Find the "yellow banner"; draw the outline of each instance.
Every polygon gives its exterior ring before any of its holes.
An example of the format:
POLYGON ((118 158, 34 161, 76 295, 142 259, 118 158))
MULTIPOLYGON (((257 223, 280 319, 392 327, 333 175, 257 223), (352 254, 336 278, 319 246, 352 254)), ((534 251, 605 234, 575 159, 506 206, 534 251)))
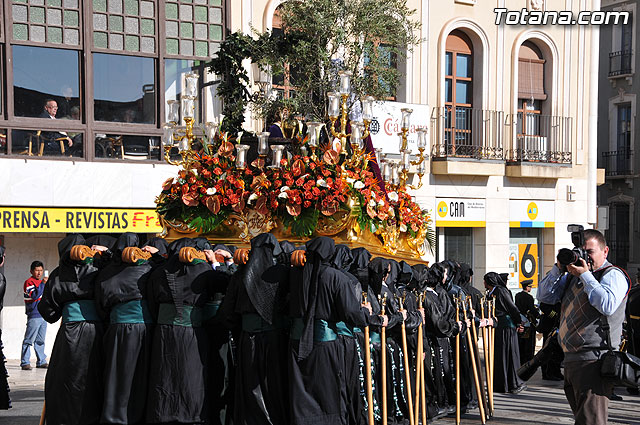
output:
POLYGON ((44 208, 22 207, 0 207, 0 233, 24 232, 63 233, 122 233, 126 232, 143 233, 157 233, 163 231, 155 209, 114 209, 78 208, 44 208))

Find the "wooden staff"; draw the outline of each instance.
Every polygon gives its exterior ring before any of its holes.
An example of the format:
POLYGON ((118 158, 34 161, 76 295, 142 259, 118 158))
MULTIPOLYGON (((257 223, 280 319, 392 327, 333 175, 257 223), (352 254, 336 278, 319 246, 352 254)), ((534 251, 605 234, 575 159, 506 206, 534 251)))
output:
POLYGON ((39 423, 39 425, 44 425, 45 423, 46 404, 46 399, 43 403, 42 411, 39 423))
MULTIPOLYGON (((456 425, 459 425, 461 421, 461 411, 460 388, 460 332, 456 336, 456 368, 455 372, 456 380, 456 425)), ((459 298, 454 296, 454 300, 456 304, 456 322, 459 322, 459 298)))
POLYGON ((485 378, 483 375, 480 354, 478 344, 478 332, 476 331, 475 322, 476 313, 473 307, 473 302, 471 297, 467 297, 468 306, 471 316, 471 326, 473 341, 472 349, 473 349, 476 360, 476 368, 474 368, 477 372, 480 385, 480 389, 482 394, 482 401, 484 405, 486 417, 488 418, 489 414, 489 410, 487 398, 487 395, 485 391, 485 384, 484 380, 485 378))
MULTIPOLYGON (((424 339, 424 333, 420 343, 420 351, 422 354, 420 357, 420 393, 422 404, 422 425, 427 425, 427 391, 425 386, 424 377, 424 339)), ((420 308, 422 308, 425 296, 424 292, 419 296, 420 304, 420 308)), ((418 416, 416 416, 416 423, 418 419, 418 416)))
MULTIPOLYGON (((473 348, 472 334, 467 329, 467 337, 468 349, 471 361, 471 366, 472 366, 475 385, 478 402, 478 406, 480 411, 481 421, 483 425, 486 423, 486 419, 484 405, 483 394, 480 387, 480 381, 478 375, 478 371, 476 367, 475 354, 473 348)), ((464 302, 463 300, 463 316, 466 323, 467 320, 467 314, 464 302)), ((475 326, 471 320, 471 326, 473 329, 475 335, 475 326)))
MULTIPOLYGON (((491 395, 492 399, 492 406, 494 406, 493 399, 493 382, 495 366, 495 328, 492 326, 490 329, 490 336, 491 334, 490 341, 490 367, 492 387, 491 395)), ((491 299, 489 303, 490 310, 491 314, 491 319, 494 320, 495 314, 495 300, 491 299)))
MULTIPOLYGON (((367 394, 368 410, 369 425, 375 425, 374 422, 373 398, 372 387, 371 362, 370 339, 369 326, 364 327, 365 349, 365 366, 367 394)), ((363 292, 364 305, 367 303, 367 293, 363 292)))
MULTIPOLYGON (((401 325, 402 349, 403 349, 405 374, 407 393, 408 408, 409 414, 409 419, 410 425, 415 425, 414 420, 414 415, 412 399, 411 383, 410 379, 409 358, 409 354, 407 346, 406 333, 404 316, 401 325)), ((406 292, 402 297, 398 297, 399 305, 400 309, 399 310, 401 314, 404 310, 404 306, 403 306, 406 296, 406 292)))
MULTIPOLYGON (((382 392, 382 424, 387 425, 387 397, 386 374, 386 327, 382 325, 381 330, 381 356, 382 392)), ((383 298, 379 299, 381 306, 381 315, 384 316, 385 314, 386 301, 387 297, 386 292, 383 298)))
MULTIPOLYGON (((416 379, 415 402, 415 406, 414 417, 417 424, 419 415, 420 400, 421 378, 421 371, 423 367, 423 325, 421 321, 418 327, 417 347, 416 362, 416 379)), ((418 310, 422 309, 422 294, 416 294, 418 302, 418 310)), ((423 403, 423 410, 424 408, 424 401, 423 403)))
MULTIPOLYGON (((493 397, 492 392, 493 384, 490 378, 491 374, 490 367, 488 335, 489 330, 486 326, 482 327, 484 356, 486 375, 487 386, 488 404, 489 417, 493 416, 493 397)), ((485 319, 486 298, 485 300, 484 296, 481 300, 481 319, 485 319)))

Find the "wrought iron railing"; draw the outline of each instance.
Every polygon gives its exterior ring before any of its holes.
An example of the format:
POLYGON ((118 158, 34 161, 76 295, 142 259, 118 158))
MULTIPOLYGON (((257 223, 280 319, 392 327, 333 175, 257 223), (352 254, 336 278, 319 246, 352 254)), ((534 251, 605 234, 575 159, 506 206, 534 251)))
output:
POLYGON ((630 74, 632 73, 632 51, 628 50, 613 52, 609 54, 609 76, 614 76, 630 74))
POLYGON ((506 158, 508 162, 541 162, 570 164, 572 160, 571 147, 571 118, 567 117, 543 115, 531 112, 518 112, 515 123, 511 123, 510 117, 507 118, 507 125, 515 124, 516 132, 515 143, 507 153, 506 158))
POLYGON ((602 155, 604 161, 605 176, 625 176, 634 174, 633 165, 633 155, 634 153, 632 149, 623 149, 623 150, 603 152, 602 155))
POLYGON ((431 142, 433 159, 444 159, 450 157, 484 159, 504 159, 503 140, 503 111, 484 110, 462 107, 433 107, 431 121, 431 142))

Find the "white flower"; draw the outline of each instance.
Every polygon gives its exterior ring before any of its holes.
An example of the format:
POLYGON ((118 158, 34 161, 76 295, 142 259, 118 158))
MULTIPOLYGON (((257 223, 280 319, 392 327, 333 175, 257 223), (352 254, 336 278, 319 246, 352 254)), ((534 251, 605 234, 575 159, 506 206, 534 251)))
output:
POLYGON ((290 188, 287 186, 282 186, 280 189, 280 191, 281 193, 289 190, 290 188))
POLYGON ((253 202, 258 199, 258 195, 256 193, 252 193, 249 197, 247 201, 247 203, 251 204, 253 202))
POLYGON ((356 183, 355 181, 354 188, 357 189, 361 189, 365 187, 364 183, 361 181, 357 181, 356 183))
POLYGON ((398 194, 394 191, 388 193, 388 197, 390 201, 397 202, 398 200, 398 194))
POLYGON ((400 232, 405 232, 407 231, 407 227, 406 224, 402 223, 401 223, 399 227, 400 232))
POLYGON ((288 197, 288 193, 286 192, 281 192, 278 196, 278 198, 283 199, 287 199, 288 197))
POLYGON ((218 190, 214 187, 209 187, 211 188, 207 188, 206 193, 208 195, 212 195, 216 193, 217 191, 218 190))
POLYGON ((352 184, 356 181, 355 180, 354 178, 347 177, 346 179, 347 183, 352 184))
POLYGON ((376 201, 374 199, 370 199, 369 204, 369 206, 374 207, 376 206, 376 201))
POLYGON ((385 201, 384 199, 380 199, 378 202, 379 207, 380 206, 384 206, 385 205, 385 201))
POLYGON ((328 186, 327 182, 323 179, 318 179, 316 183, 318 187, 328 187, 328 186))

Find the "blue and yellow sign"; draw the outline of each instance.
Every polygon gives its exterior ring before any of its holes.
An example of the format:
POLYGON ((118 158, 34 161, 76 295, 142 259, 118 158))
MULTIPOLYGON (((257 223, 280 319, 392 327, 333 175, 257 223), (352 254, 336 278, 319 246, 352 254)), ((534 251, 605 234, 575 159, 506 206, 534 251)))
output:
POLYGON ((509 203, 510 214, 509 212, 510 227, 515 228, 544 228, 555 227, 555 220, 554 201, 548 201, 514 200, 510 200, 509 203))
POLYGON ((51 233, 122 233, 126 232, 143 233, 157 233, 162 231, 158 216, 154 209, 110 209, 78 208, 46 208, 24 207, 0 207, 0 233, 30 232, 51 233))
POLYGON ((437 208, 436 227, 486 227, 485 199, 455 198, 437 198, 436 201, 437 208))

